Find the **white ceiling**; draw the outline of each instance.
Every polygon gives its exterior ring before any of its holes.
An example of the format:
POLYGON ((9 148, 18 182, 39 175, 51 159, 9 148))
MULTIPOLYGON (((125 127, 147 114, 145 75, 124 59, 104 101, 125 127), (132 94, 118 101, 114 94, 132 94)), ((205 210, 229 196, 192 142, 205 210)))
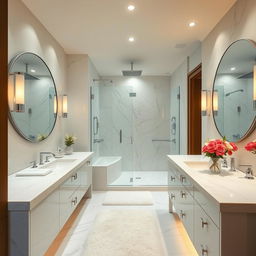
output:
POLYGON ((199 43, 212 29, 236 1, 234 0, 131 0, 22 0, 47 29, 56 39, 60 43, 67 53, 87 54, 90 56, 100 75, 120 75, 122 69, 129 69, 129 61, 135 61, 135 69, 142 69, 144 75, 166 75, 172 73, 179 64, 184 60, 187 55, 197 47, 199 43), (128 12, 127 7, 131 2, 136 6, 136 10, 132 13, 128 12), (188 27, 188 23, 193 20, 197 21, 198 26, 191 28, 188 27), (134 36, 137 40, 133 43, 127 42, 130 35, 134 36), (185 48, 179 49, 175 48, 175 44, 186 44, 185 48))

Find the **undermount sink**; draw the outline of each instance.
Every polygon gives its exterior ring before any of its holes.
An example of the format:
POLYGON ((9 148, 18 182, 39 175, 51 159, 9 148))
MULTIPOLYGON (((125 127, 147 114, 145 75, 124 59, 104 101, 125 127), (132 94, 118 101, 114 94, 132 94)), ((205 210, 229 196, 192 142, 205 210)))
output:
POLYGON ((53 172, 54 170, 63 168, 75 162, 77 160, 75 159, 62 159, 58 160, 54 160, 54 161, 47 164, 42 165, 37 168, 28 168, 18 172, 16 175, 18 177, 41 176, 45 176, 53 172))
POLYGON ((52 172, 52 169, 49 168, 45 169, 47 168, 42 169, 36 168, 27 168, 29 169, 25 169, 17 173, 16 172, 16 176, 21 177, 38 176, 45 176, 52 172))
POLYGON ((39 167, 39 169, 43 169, 48 168, 46 169, 50 168, 53 169, 60 168, 64 167, 73 163, 77 160, 75 159, 61 159, 59 160, 54 160, 54 161, 44 165, 44 166, 39 167))
POLYGON ((208 170, 209 168, 209 163, 205 161, 184 161, 185 164, 190 168, 198 170, 208 170))

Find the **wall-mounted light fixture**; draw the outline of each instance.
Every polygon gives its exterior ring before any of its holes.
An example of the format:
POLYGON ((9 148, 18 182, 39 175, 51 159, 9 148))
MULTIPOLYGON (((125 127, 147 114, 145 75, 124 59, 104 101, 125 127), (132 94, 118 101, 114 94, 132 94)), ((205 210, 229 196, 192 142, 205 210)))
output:
POLYGON ((218 96, 219 98, 218 93, 218 92, 216 89, 214 92, 213 90, 213 95, 212 99, 213 103, 212 101, 213 114, 215 115, 218 115, 218 107, 219 101, 218 96))
POLYGON ((253 109, 256 110, 256 65, 254 65, 253 76, 253 109))
POLYGON ((63 95, 62 98, 62 116, 63 118, 67 118, 68 114, 68 97, 67 95, 63 95))
POLYGON ((22 73, 16 73, 15 76, 14 85, 15 83, 15 111, 18 112, 24 112, 25 110, 25 75, 22 73))
POLYGON ((201 95, 201 110, 202 116, 208 116, 210 113, 209 108, 210 98, 209 96, 210 94, 208 90, 202 90, 201 95))
POLYGON ((57 97, 55 94, 54 99, 54 116, 56 117, 58 113, 57 114, 58 110, 58 104, 57 100, 58 102, 57 97))
POLYGON ((12 113, 14 111, 15 107, 15 91, 14 93, 15 84, 14 86, 15 80, 15 75, 13 74, 9 74, 8 79, 8 99, 9 109, 12 113))
POLYGON ((12 73, 14 74, 9 74, 8 83, 8 99, 9 107, 10 111, 20 112, 24 112, 25 110, 25 75, 22 73, 12 73))

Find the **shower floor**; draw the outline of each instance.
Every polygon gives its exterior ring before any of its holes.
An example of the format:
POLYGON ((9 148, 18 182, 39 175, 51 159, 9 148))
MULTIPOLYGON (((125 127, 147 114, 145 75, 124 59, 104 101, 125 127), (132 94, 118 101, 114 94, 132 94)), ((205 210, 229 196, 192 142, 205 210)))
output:
POLYGON ((166 171, 138 171, 134 172, 130 171, 123 171, 120 177, 110 184, 108 185, 111 186, 167 186, 168 180, 168 172, 166 171))

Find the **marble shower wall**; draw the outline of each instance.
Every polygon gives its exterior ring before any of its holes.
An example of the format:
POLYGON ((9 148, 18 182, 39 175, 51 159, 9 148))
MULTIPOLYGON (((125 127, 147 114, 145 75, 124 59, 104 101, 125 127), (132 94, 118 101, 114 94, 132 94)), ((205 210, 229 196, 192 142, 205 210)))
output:
POLYGON ((106 82, 99 88, 100 106, 100 137, 105 140, 100 146, 100 156, 122 156, 123 171, 156 171, 167 170, 167 165, 166 156, 169 152, 170 148, 169 142, 152 142, 152 139, 170 139, 170 77, 149 76, 138 78, 110 77, 106 79, 111 79, 113 83, 106 82), (122 134, 122 141, 120 144, 120 130, 122 134))

